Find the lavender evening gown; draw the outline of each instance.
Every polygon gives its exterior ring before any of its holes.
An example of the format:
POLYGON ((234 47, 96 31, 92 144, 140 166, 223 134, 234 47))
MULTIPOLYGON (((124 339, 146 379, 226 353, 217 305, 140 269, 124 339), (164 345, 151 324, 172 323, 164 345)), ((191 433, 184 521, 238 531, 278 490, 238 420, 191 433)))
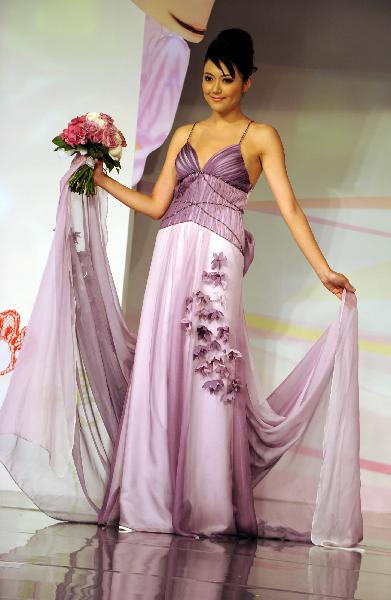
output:
MULTIPOLYGON (((251 121, 239 141, 215 153, 201 168, 189 138, 176 158, 177 180, 173 199, 161 222, 151 262, 137 338, 128 332, 111 294, 115 296, 106 258, 100 195, 79 207, 83 247, 78 249, 79 237, 61 236, 58 257, 69 247, 67 268, 74 274, 69 288, 65 278, 52 302, 69 293, 72 301, 60 320, 67 333, 68 354, 60 349, 53 367, 76 382, 60 400, 64 416, 54 417, 53 399, 61 384, 45 399, 34 397, 26 408, 27 375, 35 340, 26 338, 0 417, 0 457, 19 485, 42 510, 60 519, 96 522, 144 531, 213 536, 221 534, 270 537, 338 546, 353 546, 363 538, 360 497, 357 329, 356 295, 344 291, 336 318, 292 371, 268 397, 263 397, 249 349, 242 302, 242 279, 251 262, 255 245, 251 234, 243 228, 243 214, 251 185, 239 146, 251 121), (32 414, 34 404, 52 411, 45 421, 45 435, 32 414), (65 422, 66 443, 56 438, 65 422), (40 477, 40 484, 31 475, 32 467, 40 477), (22 426, 16 416, 24 415, 22 426)), ((64 178, 58 218, 70 198, 64 178)), ((71 232, 72 218, 64 223, 56 225, 71 232)), ((81 156, 73 163, 73 171, 84 160, 81 156)))

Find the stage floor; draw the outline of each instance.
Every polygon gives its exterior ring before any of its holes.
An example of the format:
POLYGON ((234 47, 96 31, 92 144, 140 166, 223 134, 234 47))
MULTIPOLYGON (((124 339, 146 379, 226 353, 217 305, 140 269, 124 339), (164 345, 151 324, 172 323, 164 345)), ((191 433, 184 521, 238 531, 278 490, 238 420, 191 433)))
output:
POLYGON ((102 529, 95 526, 56 522, 38 511, 7 508, 0 508, 0 596, 1 600, 32 599, 69 599, 130 600, 134 599, 197 600, 248 600, 254 598, 265 600, 284 600, 352 598, 364 600, 391 600, 391 517, 370 516, 366 518, 365 538, 361 546, 362 552, 328 549, 308 545, 265 540, 232 540, 221 541, 199 540, 161 534, 143 533, 119 533, 114 529, 102 529))

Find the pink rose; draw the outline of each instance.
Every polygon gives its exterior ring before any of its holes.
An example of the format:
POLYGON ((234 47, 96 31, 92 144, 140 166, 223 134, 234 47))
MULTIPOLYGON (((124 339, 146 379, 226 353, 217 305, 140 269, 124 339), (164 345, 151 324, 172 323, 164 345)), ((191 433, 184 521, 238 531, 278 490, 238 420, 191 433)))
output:
POLYGON ((102 143, 103 135, 103 130, 104 129, 100 128, 93 134, 92 134, 91 138, 90 138, 93 143, 101 144, 102 143))
POLYGON ((115 123, 114 122, 113 118, 108 115, 104 113, 100 113, 101 118, 105 120, 107 123, 111 124, 115 123))
POLYGON ((72 119, 68 125, 69 128, 69 125, 72 125, 80 123, 84 123, 86 119, 86 116, 84 115, 80 116, 78 116, 72 119))
POLYGON ((126 141, 121 131, 119 130, 117 130, 119 135, 121 139, 121 143, 122 147, 126 147, 127 145, 126 141))
POLYGON ((96 131, 100 129, 100 127, 95 121, 91 121, 89 120, 85 122, 84 126, 85 132, 86 130, 87 135, 91 135, 95 133, 96 131))
POLYGON ((63 130, 61 137, 71 146, 75 146, 79 144, 86 144, 87 140, 85 130, 82 124, 78 123, 78 124, 69 125, 67 129, 63 130))
POLYGON ((103 145, 104 145, 109 148, 115 147, 117 146, 119 142, 116 137, 117 129, 114 125, 110 124, 106 126, 105 126, 103 130, 103 134, 102 141, 103 145))
POLYGON ((84 123, 84 128, 86 132, 87 138, 91 141, 95 143, 101 143, 102 141, 103 129, 97 122, 88 120, 84 123))

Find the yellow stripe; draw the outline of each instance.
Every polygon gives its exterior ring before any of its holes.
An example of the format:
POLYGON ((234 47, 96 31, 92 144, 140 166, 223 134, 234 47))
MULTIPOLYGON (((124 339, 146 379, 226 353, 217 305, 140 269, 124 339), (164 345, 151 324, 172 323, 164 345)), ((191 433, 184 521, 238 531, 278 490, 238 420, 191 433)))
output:
MULTIPOLYGON (((247 326, 258 330, 271 332, 301 340, 312 341, 316 341, 325 330, 311 328, 304 326, 292 324, 266 316, 246 312, 245 317, 247 326)), ((391 344, 372 341, 365 339, 359 339, 359 350, 380 355, 387 356, 391 356, 391 344)))
POLYGON ((273 318, 261 315, 249 313, 245 313, 245 317, 247 325, 256 329, 282 334, 287 336, 310 341, 315 341, 321 335, 322 331, 304 326, 287 323, 273 318))
POLYGON ((378 354, 386 356, 391 356, 391 344, 389 344, 378 342, 373 342, 369 340, 359 339, 359 349, 367 352, 372 353, 378 354))

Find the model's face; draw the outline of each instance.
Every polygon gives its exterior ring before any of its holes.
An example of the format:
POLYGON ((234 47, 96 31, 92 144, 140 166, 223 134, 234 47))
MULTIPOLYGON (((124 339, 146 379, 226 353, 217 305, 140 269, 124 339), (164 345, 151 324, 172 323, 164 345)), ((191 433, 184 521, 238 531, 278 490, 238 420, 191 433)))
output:
POLYGON ((204 98, 213 111, 224 113, 228 112, 239 105, 243 95, 251 85, 251 77, 245 82, 234 64, 235 76, 236 77, 232 78, 225 64, 220 61, 221 69, 214 64, 210 59, 205 64, 203 72, 202 87, 204 98))
POLYGON ((179 35, 190 42, 199 42, 203 40, 205 33, 209 17, 215 0, 197 0, 196 2, 189 0, 132 0, 136 5, 148 15, 152 17, 162 25, 179 35))

